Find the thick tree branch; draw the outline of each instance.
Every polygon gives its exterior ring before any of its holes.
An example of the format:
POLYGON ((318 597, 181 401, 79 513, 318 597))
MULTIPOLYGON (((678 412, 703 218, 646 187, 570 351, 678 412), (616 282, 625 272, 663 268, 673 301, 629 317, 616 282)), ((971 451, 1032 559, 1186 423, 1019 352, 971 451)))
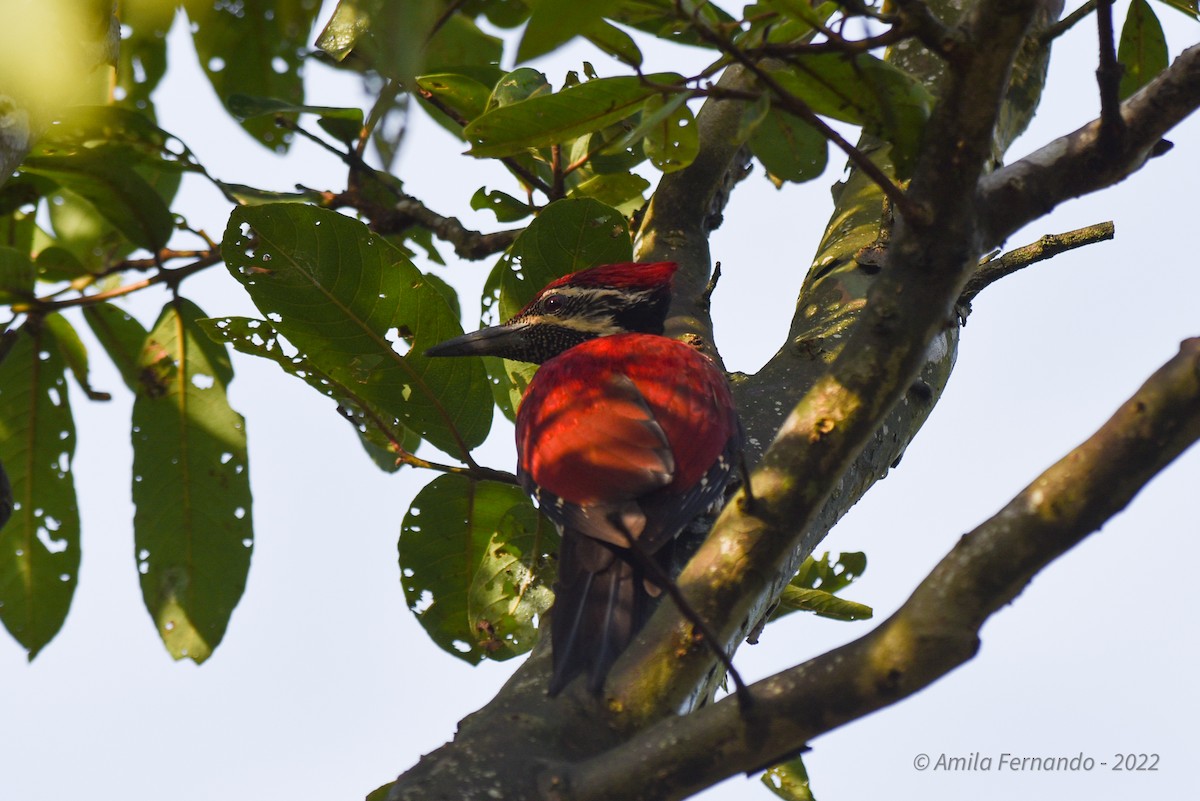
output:
POLYGON ((738 772, 753 772, 799 751, 814 737, 909 696, 974 657, 979 647, 979 630, 991 615, 1013 600, 1040 570, 1085 538, 1122 509, 1157 474, 1200 437, 1200 338, 1184 341, 1178 355, 1157 371, 1096 433, 1036 479, 996 515, 962 538, 891 618, 860 639, 751 686, 751 691, 764 707, 763 715, 745 715, 731 697, 685 717, 669 718, 602 756, 576 766, 550 770, 545 785, 561 788, 560 797, 580 801, 595 799, 680 799, 738 772))
MULTIPOLYGON (((908 194, 911 201, 926 210, 919 220, 897 218, 885 262, 841 353, 794 408, 752 476, 754 510, 743 509, 742 494, 722 512, 710 536, 677 580, 695 611, 709 621, 723 621, 724 646, 744 628, 755 607, 787 579, 778 571, 795 557, 806 530, 849 467, 922 368, 931 344, 952 322, 951 308, 982 251, 974 201, 977 183, 991 164, 993 137, 1013 61, 1039 6, 1036 0, 985 0, 969 13, 962 27, 963 44, 931 117, 908 194)), ((691 625, 664 605, 610 674, 611 704, 624 712, 623 723, 632 727, 681 707, 712 665, 706 649, 695 647, 691 625)))
POLYGON ((982 240, 986 248, 996 247, 1022 226, 1048 213, 1062 202, 1114 185, 1138 170, 1167 146, 1161 138, 1200 106, 1200 44, 1186 50, 1161 74, 1120 106, 1125 129, 1117 151, 1105 150, 1100 131, 1102 123, 1096 120, 984 178, 980 186, 979 202, 983 224, 982 240))

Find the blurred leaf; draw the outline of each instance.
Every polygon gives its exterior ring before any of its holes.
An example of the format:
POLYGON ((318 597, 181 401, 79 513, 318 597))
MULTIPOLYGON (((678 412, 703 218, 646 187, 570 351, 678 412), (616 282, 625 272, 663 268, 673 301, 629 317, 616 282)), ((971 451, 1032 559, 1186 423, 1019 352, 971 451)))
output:
POLYGON ((809 777, 801 758, 798 756, 767 769, 761 779, 762 783, 767 787, 778 797, 787 801, 816 801, 811 789, 809 777))
POLYGON ((482 366, 470 359, 427 359, 424 350, 463 331, 441 295, 402 253, 356 221, 335 212, 289 204, 236 208, 226 231, 223 250, 231 274, 242 283, 273 326, 320 370, 341 386, 352 387, 363 402, 398 420, 444 451, 465 459, 468 450, 482 443, 490 427, 492 407, 482 366))
POLYGON ((53 337, 63 358, 79 386, 91 400, 111 401, 111 396, 106 392, 98 392, 91 387, 89 380, 89 369, 87 349, 74 328, 61 314, 54 313, 45 317, 44 324, 53 337))
POLYGON ((421 98, 423 108, 444 128, 457 137, 462 138, 463 120, 468 121, 480 115, 485 111, 492 89, 505 75, 500 70, 491 68, 472 68, 470 74, 454 73, 440 73, 421 76, 414 80, 421 92, 417 96, 421 98), (452 117, 440 110, 432 101, 449 110, 452 117), (426 98, 423 93, 427 93, 431 98, 426 98))
POLYGON ((1146 0, 1132 0, 1122 29, 1117 56, 1124 68, 1119 85, 1119 96, 1123 100, 1134 94, 1168 66, 1169 60, 1167 45, 1161 24, 1146 0))
POLYGON ((321 193, 314 190, 304 190, 289 192, 265 190, 241 184, 218 181, 218 184, 224 192, 232 196, 240 203, 251 206, 280 203, 291 203, 304 204, 315 203, 321 199, 321 193))
POLYGON ((664 172, 674 172, 691 164, 699 152, 699 139, 694 116, 686 103, 687 95, 676 95, 669 97, 657 94, 647 99, 643 107, 643 120, 655 120, 647 130, 644 142, 645 153, 654 166, 664 172))
POLYGON ((79 153, 90 153, 140 166, 175 172, 199 170, 199 165, 193 153, 176 137, 159 127, 143 113, 116 106, 77 106, 67 110, 47 131, 30 155, 37 156, 67 156, 79 153))
POLYGON ((51 178, 90 202, 94 209, 135 245, 154 251, 163 248, 174 230, 174 219, 166 204, 155 189, 128 164, 110 158, 101 153, 81 151, 67 156, 30 156, 21 167, 25 171, 51 178))
POLYGON ((345 61, 351 51, 365 66, 393 79, 407 83, 415 75, 457 66, 498 64, 502 54, 502 40, 481 31, 473 20, 450 8, 446 0, 341 0, 326 27, 317 38, 316 45, 338 61, 345 61))
MULTIPOLYGON (((236 94, 264 97, 276 97, 295 104, 303 103, 302 71, 312 27, 320 6, 319 0, 240 0, 236 4, 219 0, 184 0, 183 4, 193 25, 193 39, 201 65, 218 96, 224 101, 236 94)), ((273 120, 255 117, 242 122, 243 128, 256 139, 276 152, 286 151, 290 137, 276 127, 273 120)))
POLYGON ((170 655, 203 663, 222 640, 233 611, 244 591, 254 542, 244 420, 229 406, 226 389, 234 374, 225 348, 211 341, 195 323, 204 313, 188 300, 178 299, 168 303, 145 341, 138 360, 141 378, 133 410, 133 466, 134 536, 143 600, 170 655))
POLYGON ((136 394, 141 387, 141 369, 139 361, 147 333, 143 326, 135 319, 118 307, 110 303, 89 304, 84 309, 85 320, 117 369, 127 387, 136 394))
POLYGON ((839 554, 835 561, 829 553, 823 554, 820 560, 815 560, 811 556, 805 559, 791 583, 795 587, 822 590, 829 593, 836 593, 847 587, 865 572, 867 564, 866 554, 862 552, 844 552, 839 554))
POLYGON ((1 461, 0 464, 0 529, 2 529, 11 517, 13 511, 14 501, 11 484, 1 461))
POLYGON ((487 209, 494 213, 498 222, 504 223, 518 221, 533 214, 534 210, 531 206, 503 192, 496 190, 489 190, 485 187, 481 187, 472 197, 470 203, 472 209, 479 210, 487 209))
POLYGON ((176 6, 174 2, 151 1, 133 2, 126 1, 120 4, 120 20, 124 34, 121 39, 117 71, 117 86, 124 92, 121 103, 145 112, 151 111, 151 96, 165 74, 167 65, 166 36, 174 20, 176 6))
MULTIPOLYGON (((472 145, 470 154, 477 157, 498 157, 511 155, 530 147, 539 147, 568 141, 600 129, 634 114, 646 99, 659 93, 638 77, 623 76, 592 80, 553 94, 537 96, 491 110, 468 125, 463 134, 472 145)), ((672 84, 683 80, 676 74, 656 74, 647 77, 649 81, 659 84, 672 84)))
POLYGON ((932 102, 932 97, 926 88, 902 70, 869 54, 860 54, 852 58, 835 53, 798 56, 785 68, 770 73, 782 87, 803 101, 817 114, 862 126, 867 133, 877 136, 892 145, 892 159, 900 178, 904 178, 913 164, 932 102))
POLYGON ((518 68, 502 76, 496 83, 485 107, 485 111, 491 111, 536 97, 550 96, 552 88, 543 73, 531 68, 518 68))
POLYGON ((640 67, 643 61, 642 54, 635 41, 628 33, 602 19, 594 23, 584 31, 583 36, 594 45, 604 52, 612 56, 625 64, 635 67, 640 67))
POLYGON ((0 531, 0 621, 26 650, 31 661, 56 634, 65 620, 76 586, 80 555, 80 528, 71 466, 75 445, 75 429, 69 404, 64 362, 52 334, 34 321, 10 335, 15 338, 6 358, 0 361, 0 461, 6 468, 10 482, 12 516, 0 531))
POLYGON ((449 474, 436 478, 416 495, 403 522, 399 544, 399 559, 406 601, 432 639, 443 649, 474 665, 485 658, 504 660, 529 651, 538 636, 532 619, 544 613, 552 603, 553 564, 545 556, 558 551, 558 537, 553 525, 540 516, 519 487, 487 481, 474 481, 464 476, 449 474))
POLYGON ((762 163, 770 178, 779 186, 785 181, 802 182, 821 176, 827 166, 828 142, 819 132, 798 118, 771 107, 754 129, 748 143, 752 153, 762 163))
POLYGON ((242 119, 258 116, 282 113, 310 113, 320 117, 357 123, 360 128, 363 118, 362 110, 357 108, 324 106, 293 103, 273 97, 263 97, 240 94, 233 94, 228 97, 226 102, 229 112, 242 119))
MULTIPOLYGON (((625 0, 618 11, 612 15, 612 19, 661 39, 675 43, 710 48, 714 46, 696 33, 693 25, 687 20, 681 19, 673 0, 625 0)), ((701 20, 711 27, 726 27, 737 21, 726 12, 711 3, 684 4, 691 5, 701 20)))
POLYGON ((66 248, 58 246, 49 246, 38 253, 36 261, 36 268, 38 276, 41 280, 50 282, 61 281, 70 281, 88 274, 89 272, 76 255, 66 248))
POLYGON ((36 278, 34 265, 26 253, 11 247, 0 246, 0 303, 7 304, 22 300, 27 300, 32 297, 36 278))
POLYGON ((528 0, 532 11, 517 51, 517 62, 527 61, 549 52, 600 23, 604 17, 616 11, 622 4, 621 0, 593 0, 589 2, 564 2, 560 0, 528 0))
POLYGON ((393 781, 380 786, 371 792, 365 797, 364 801, 388 801, 388 797, 391 789, 395 782, 393 781))
POLYGON ((626 216, 644 203, 643 193, 651 186, 650 181, 634 173, 597 174, 576 185, 569 191, 569 197, 589 197, 614 208, 626 216))
POLYGON ((339 411, 355 430, 372 460, 382 469, 391 473, 399 469, 396 452, 392 448, 393 440, 410 452, 415 451, 420 441, 419 437, 356 394, 353 387, 340 384, 314 366, 312 362, 299 352, 286 353, 279 334, 268 321, 237 317, 198 320, 197 325, 214 341, 231 345, 240 352, 272 360, 288 374, 295 376, 338 404, 339 411))

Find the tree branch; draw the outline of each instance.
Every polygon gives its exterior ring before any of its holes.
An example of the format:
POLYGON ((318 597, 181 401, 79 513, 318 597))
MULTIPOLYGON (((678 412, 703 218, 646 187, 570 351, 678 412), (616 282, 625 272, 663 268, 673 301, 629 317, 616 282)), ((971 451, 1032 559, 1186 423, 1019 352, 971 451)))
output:
MULTIPOLYGON (((963 47, 955 57, 929 124, 907 197, 927 211, 917 219, 897 218, 885 264, 848 336, 843 350, 790 413, 752 477, 754 510, 743 509, 742 493, 724 509, 711 534, 677 580, 695 611, 707 620, 722 622, 721 635, 730 643, 765 598, 773 595, 791 575, 785 569, 802 549, 806 531, 846 471, 923 367, 933 341, 952 323, 951 309, 982 251, 975 199, 977 184, 991 163, 993 137, 1012 65, 1040 4, 1035 0, 984 0, 968 14, 962 25, 963 47)), ((664 604, 610 673, 610 704, 624 711, 623 723, 630 726, 668 714, 687 702, 712 665, 707 649, 695 648, 691 625, 664 604)))
POLYGON ((970 304, 982 290, 1001 279, 1035 263, 1052 258, 1070 250, 1114 238, 1115 226, 1109 221, 1059 234, 1050 234, 1042 237, 1034 243, 1009 251, 998 257, 984 261, 969 279, 959 300, 959 304, 970 304))
POLYGON ((1171 146, 1161 138, 1200 106, 1200 44, 1186 50, 1161 74, 1120 106, 1125 130, 1117 152, 1106 151, 1102 145, 1100 132, 1101 122, 1096 120, 984 178, 980 186, 979 200, 983 225, 982 240, 986 248, 995 247, 1016 230, 1049 212, 1062 202, 1114 185, 1141 168, 1149 158, 1160 154, 1171 146))
POLYGON ((543 784, 563 789, 559 797, 580 801, 596 799, 680 799, 735 773, 757 771, 803 749, 810 739, 909 696, 969 660, 979 650, 979 630, 991 615, 1012 601, 1041 569, 1084 539, 1122 509, 1157 474, 1200 437, 1200 338, 1184 341, 1177 355, 1157 371, 1096 433, 1036 479, 997 514, 961 539, 896 613, 865 637, 750 686, 766 713, 746 716, 731 697, 684 717, 669 718, 601 756, 572 767, 553 767, 543 784))

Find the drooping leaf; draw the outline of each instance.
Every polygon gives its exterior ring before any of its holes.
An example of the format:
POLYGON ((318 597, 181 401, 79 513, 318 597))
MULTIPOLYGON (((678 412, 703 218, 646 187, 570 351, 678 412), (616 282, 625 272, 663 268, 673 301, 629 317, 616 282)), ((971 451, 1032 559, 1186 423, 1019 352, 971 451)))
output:
POLYGON ((581 34, 590 42, 604 52, 612 56, 625 64, 635 67, 640 67, 643 61, 642 54, 634 39, 621 29, 602 19, 594 23, 581 34))
POLYGON ((232 94, 226 101, 226 106, 229 112, 238 119, 244 120, 260 116, 283 114, 297 115, 303 113, 316 115, 318 124, 331 135, 343 142, 353 141, 358 135, 363 125, 363 114, 361 109, 325 106, 318 106, 293 103, 270 97, 258 97, 241 94, 232 94))
MULTIPOLYGON (((303 65, 312 27, 320 7, 320 0, 242 0, 236 4, 214 0, 184 0, 183 4, 193 25, 193 38, 200 64, 218 96, 224 101, 234 94, 279 98, 298 105, 303 102, 303 65)), ((290 138, 269 119, 255 117, 243 121, 243 127, 256 139, 276 152, 286 151, 290 138)))
POLYGON ((417 494, 403 522, 399 543, 399 559, 406 600, 431 638, 445 650, 473 664, 485 658, 504 660, 528 651, 537 638, 533 618, 545 612, 551 604, 552 562, 546 557, 558 551, 557 534, 551 524, 538 514, 519 487, 487 481, 474 481, 464 476, 451 474, 438 477, 417 494))
POLYGON ((129 165, 99 153, 82 151, 64 156, 50 155, 29 157, 21 167, 25 171, 51 178, 92 204, 96 212, 114 226, 133 244, 154 251, 164 247, 174 229, 174 220, 166 204, 152 185, 129 165))
POLYGON ((44 320, 44 324, 52 335, 67 365, 79 386, 91 400, 110 400, 112 396, 105 392, 99 392, 90 386, 88 356, 86 347, 72 325, 60 314, 50 314, 44 320))
POLYGON ((699 152, 699 138, 694 116, 686 103, 687 95, 676 95, 668 98, 661 95, 649 97, 643 106, 643 120, 651 119, 655 122, 649 127, 644 140, 645 154, 656 167, 664 172, 674 172, 691 164, 699 152))
MULTIPOLYGON (((472 145, 470 154, 479 157, 499 157, 513 155, 527 148, 546 146, 567 141, 601 129, 636 113, 646 99, 660 92, 638 77, 622 76, 592 80, 551 94, 532 96, 527 99, 491 110, 468 125, 463 134, 472 145)), ((650 83, 672 85, 682 82, 680 76, 673 74, 657 74, 646 77, 650 83)))
POLYGON ((534 213, 534 209, 527 204, 499 190, 489 190, 485 187, 481 187, 471 198, 471 208, 477 210, 487 209, 494 213, 498 222, 504 223, 517 221, 526 218, 534 213))
POLYGON ((92 331, 119 372, 126 386, 136 393, 141 386, 141 370, 139 363, 147 332, 139 322, 118 307, 110 303, 99 303, 84 307, 84 317, 92 331))
POLYGON ((915 159, 933 98, 925 87, 898 67, 868 54, 847 57, 841 54, 825 53, 797 57, 785 68, 771 71, 772 77, 784 88, 801 100, 818 114, 862 126, 865 131, 892 144, 892 160, 900 177, 905 178, 915 159))
POLYGON ((354 387, 341 384, 317 368, 303 354, 296 352, 288 353, 278 334, 268 321, 237 317, 198 320, 198 324, 213 341, 229 344, 240 352, 271 360, 289 374, 299 378, 322 394, 334 400, 342 416, 350 422, 359 436, 367 453, 378 466, 389 473, 399 469, 395 448, 396 443, 410 453, 415 451, 420 441, 419 437, 354 393, 354 387))
POLYGON ((559 0, 530 0, 531 14, 518 48, 517 61, 527 61, 550 52, 585 31, 589 31, 606 16, 616 11, 622 4, 621 0, 593 0, 589 2, 563 2, 559 0))
POLYGON ((801 758, 797 756, 787 761, 768 768, 761 779, 762 783, 778 797, 784 801, 816 801, 810 786, 810 780, 801 758))
POLYGON ((64 361, 52 334, 33 320, 18 331, 10 332, 11 349, 0 363, 0 462, 8 472, 12 516, 0 530, 0 621, 33 659, 61 628, 66 616, 76 587, 80 557, 80 528, 71 465, 75 444, 75 430, 68 398, 64 361))
POLYGON ((140 379, 132 415, 134 539, 143 600, 168 651, 176 659, 189 658, 198 663, 205 661, 222 640, 232 614, 244 590, 254 541, 244 419, 230 407, 225 391, 234 374, 225 348, 211 341, 196 324, 203 312, 188 300, 169 301, 146 338, 138 360, 140 379))
POLYGON ((1168 66, 1169 56, 1164 33, 1161 24, 1147 0, 1132 0, 1121 32, 1117 56, 1124 68, 1119 85, 1119 96, 1123 100, 1135 93, 1168 66))
POLYGON ((359 223, 337 213, 288 203, 235 209, 225 234, 223 252, 232 275, 244 285, 258 307, 280 333, 322 372, 339 384, 353 388, 358 397, 448 453, 462 457, 485 438, 490 426, 492 409, 486 377, 479 363, 470 359, 428 359, 424 349, 462 333, 460 323, 443 298, 402 253, 359 223))
POLYGON ((828 142, 816 129, 799 119, 772 107, 755 127, 748 142, 751 151, 762 164, 771 179, 780 187, 784 181, 803 182, 820 176, 827 166, 828 142))

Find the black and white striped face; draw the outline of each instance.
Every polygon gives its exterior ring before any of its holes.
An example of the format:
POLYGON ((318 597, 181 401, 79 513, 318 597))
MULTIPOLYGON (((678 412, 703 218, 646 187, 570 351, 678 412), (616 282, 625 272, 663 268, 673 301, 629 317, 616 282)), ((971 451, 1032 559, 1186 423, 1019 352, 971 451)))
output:
POLYGON ((670 302, 671 280, 676 264, 664 263, 605 265, 563 277, 546 286, 531 302, 504 324, 462 336, 435 346, 426 352, 429 356, 487 355, 540 364, 568 349, 591 339, 623 333, 662 334, 670 302))

